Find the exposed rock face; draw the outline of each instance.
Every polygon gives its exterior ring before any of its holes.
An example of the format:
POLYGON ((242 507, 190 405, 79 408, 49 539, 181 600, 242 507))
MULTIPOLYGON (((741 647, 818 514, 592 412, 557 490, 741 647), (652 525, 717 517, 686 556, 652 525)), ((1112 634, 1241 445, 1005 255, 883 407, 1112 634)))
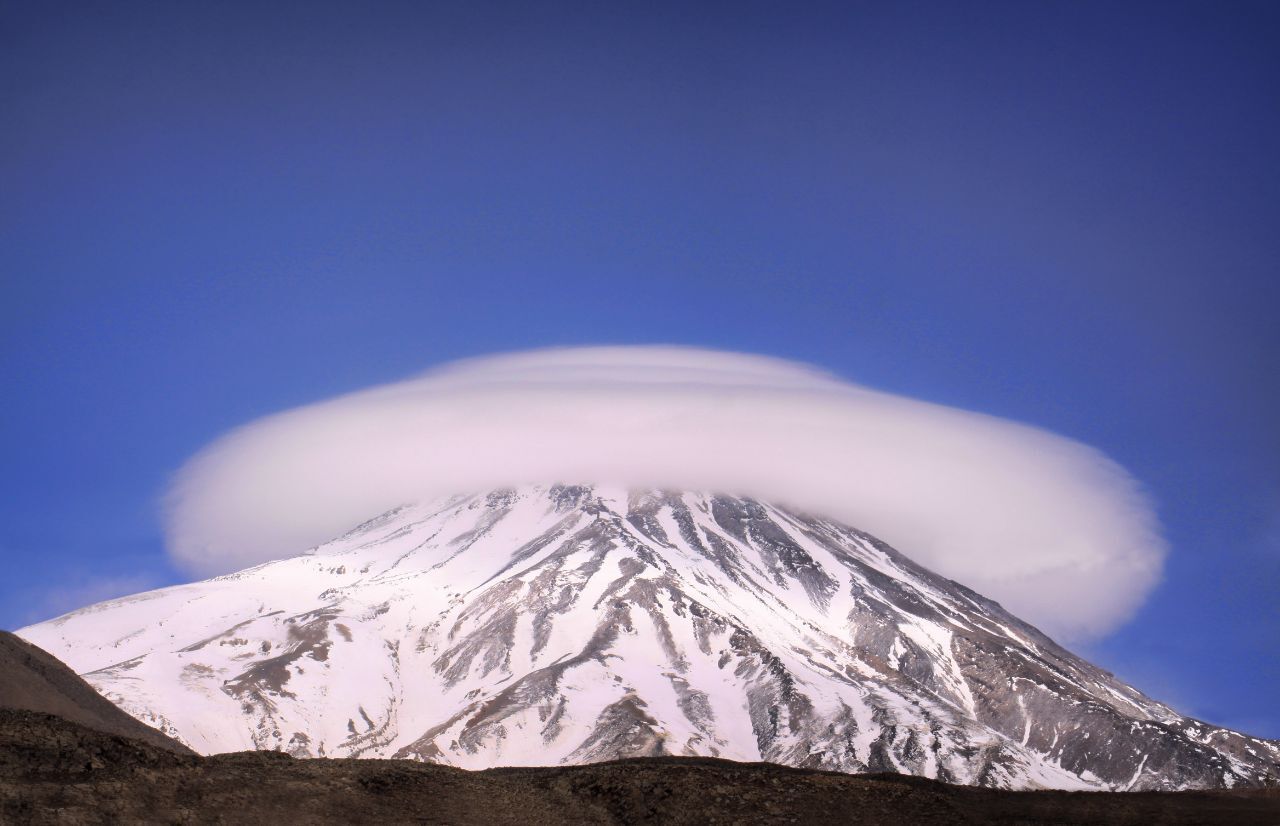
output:
POLYGON ((1280 745, 1185 718, 1071 654, 988 599, 919 567, 874 538, 847 526, 743 498, 659 491, 630 492, 559 486, 503 491, 393 510, 310 553, 215 579, 104 603, 20 632, 62 658, 124 709, 204 753, 274 748, 299 756, 407 757, 464 767, 572 764, 636 756, 701 755, 849 772, 894 771, 959 783, 1007 788, 1185 789, 1274 783, 1280 774, 1280 745))
POLYGON ((0 631, 0 708, 52 714, 98 731, 142 741, 149 745, 184 754, 193 753, 187 747, 133 718, 105 698, 67 666, 39 648, 8 632, 0 631))

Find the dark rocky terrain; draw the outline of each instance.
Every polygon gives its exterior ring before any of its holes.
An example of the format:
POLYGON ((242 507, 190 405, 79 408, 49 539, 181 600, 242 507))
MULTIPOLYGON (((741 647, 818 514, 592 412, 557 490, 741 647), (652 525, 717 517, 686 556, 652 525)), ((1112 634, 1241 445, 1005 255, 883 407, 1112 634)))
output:
POLYGON ((192 755, 190 749, 130 716, 101 695, 66 665, 50 654, 7 631, 0 631, 0 707, 52 714, 99 731, 139 740, 150 745, 192 755))
POLYGON ((899 775, 855 775, 699 758, 645 758, 572 767, 496 769, 476 772, 410 761, 355 759, 296 759, 277 752, 255 752, 199 757, 98 731, 47 714, 0 709, 0 820, 6 823, 61 824, 124 823, 248 823, 625 824, 719 824, 848 823, 871 824, 1280 824, 1280 788, 1223 792, 1013 792, 958 786, 899 775))

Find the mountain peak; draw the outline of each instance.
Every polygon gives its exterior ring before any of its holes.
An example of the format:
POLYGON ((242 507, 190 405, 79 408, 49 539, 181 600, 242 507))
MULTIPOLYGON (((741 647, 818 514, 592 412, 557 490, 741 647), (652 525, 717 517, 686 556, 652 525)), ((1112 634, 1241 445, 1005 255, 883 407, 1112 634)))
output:
POLYGON ((19 632, 67 662, 124 709, 202 752, 276 748, 302 756, 406 757, 467 767, 570 764, 646 755, 700 755, 848 771, 895 771, 957 782, 1003 787, 1158 789, 1264 784, 1280 776, 1280 745, 1187 719, 1066 651, 989 600, 919 566, 868 534, 835 522, 743 496, 574 485, 528 486, 398 507, 307 553, 211 580, 104 603, 19 632))

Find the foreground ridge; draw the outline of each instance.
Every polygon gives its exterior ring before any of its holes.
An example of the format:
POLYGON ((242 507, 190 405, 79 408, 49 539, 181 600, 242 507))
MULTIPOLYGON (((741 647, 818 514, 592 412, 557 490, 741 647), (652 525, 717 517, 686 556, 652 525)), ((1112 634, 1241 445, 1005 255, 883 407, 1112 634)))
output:
POLYGON ((68 721, 107 733, 142 741, 150 745, 184 754, 192 754, 189 749, 130 716, 102 696, 64 664, 43 650, 6 631, 0 631, 0 709, 20 710, 55 715, 68 721))
POLYGON ((92 730, 47 714, 0 709, 0 821, 39 824, 109 822, 258 823, 380 823, 409 821, 484 826, 496 824, 765 824, 847 822, 874 826, 1017 823, 1130 826, 1224 823, 1240 826, 1274 824, 1280 815, 1280 789, 1128 793, 1040 791, 1018 792, 950 785, 920 778, 888 774, 861 776, 707 758, 644 758, 568 767, 494 769, 474 772, 413 761, 333 759, 296 760, 278 752, 254 752, 198 757, 92 730))
POLYGON ((831 521, 746 498, 694 493, 533 486, 398 508, 309 553, 215 579, 103 603, 18 632, 61 658, 122 708, 202 753, 274 748, 298 756, 409 758, 475 769, 498 766, 578 764, 638 756, 697 755, 847 772, 892 771, 956 783, 1006 788, 1153 790, 1267 785, 1280 776, 1280 745, 1188 719, 1076 657, 984 597, 924 569, 865 533, 831 521))

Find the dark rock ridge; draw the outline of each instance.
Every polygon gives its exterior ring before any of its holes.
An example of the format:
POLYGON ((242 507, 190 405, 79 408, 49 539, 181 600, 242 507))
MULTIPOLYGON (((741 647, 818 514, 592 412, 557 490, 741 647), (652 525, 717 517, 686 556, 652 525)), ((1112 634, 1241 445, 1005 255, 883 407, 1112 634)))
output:
POLYGON ((400 757, 476 769, 507 765, 568 765, 644 756, 704 756, 848 772, 894 772, 988 787, 1144 790, 1264 786, 1280 777, 1280 744, 1190 720, 1073 655, 990 600, 921 567, 869 535, 839 523, 746 498, 690 493, 555 486, 507 490, 396 509, 309 553, 220 578, 101 604, 19 632, 61 657, 128 712, 205 753, 274 748, 297 756, 400 757))
POLYGON ((1222 823, 1245 826, 1280 823, 1280 789, 1127 793, 1038 791, 1016 792, 953 785, 900 775, 861 776, 706 758, 645 758, 572 767, 498 769, 476 772, 410 761, 337 759, 295 759, 275 751, 196 757, 86 728, 51 715, 0 708, 0 822, 31 824, 165 823, 272 824, 446 823, 455 826, 537 826, 549 824, 740 824, 857 823, 866 826, 929 826, 933 824, 1069 824, 1076 826, 1136 826, 1222 823))
POLYGON ((52 714, 95 730, 138 740, 153 746, 184 754, 194 754, 187 747, 128 715, 106 699, 62 662, 41 649, 6 631, 0 631, 0 708, 52 714))

